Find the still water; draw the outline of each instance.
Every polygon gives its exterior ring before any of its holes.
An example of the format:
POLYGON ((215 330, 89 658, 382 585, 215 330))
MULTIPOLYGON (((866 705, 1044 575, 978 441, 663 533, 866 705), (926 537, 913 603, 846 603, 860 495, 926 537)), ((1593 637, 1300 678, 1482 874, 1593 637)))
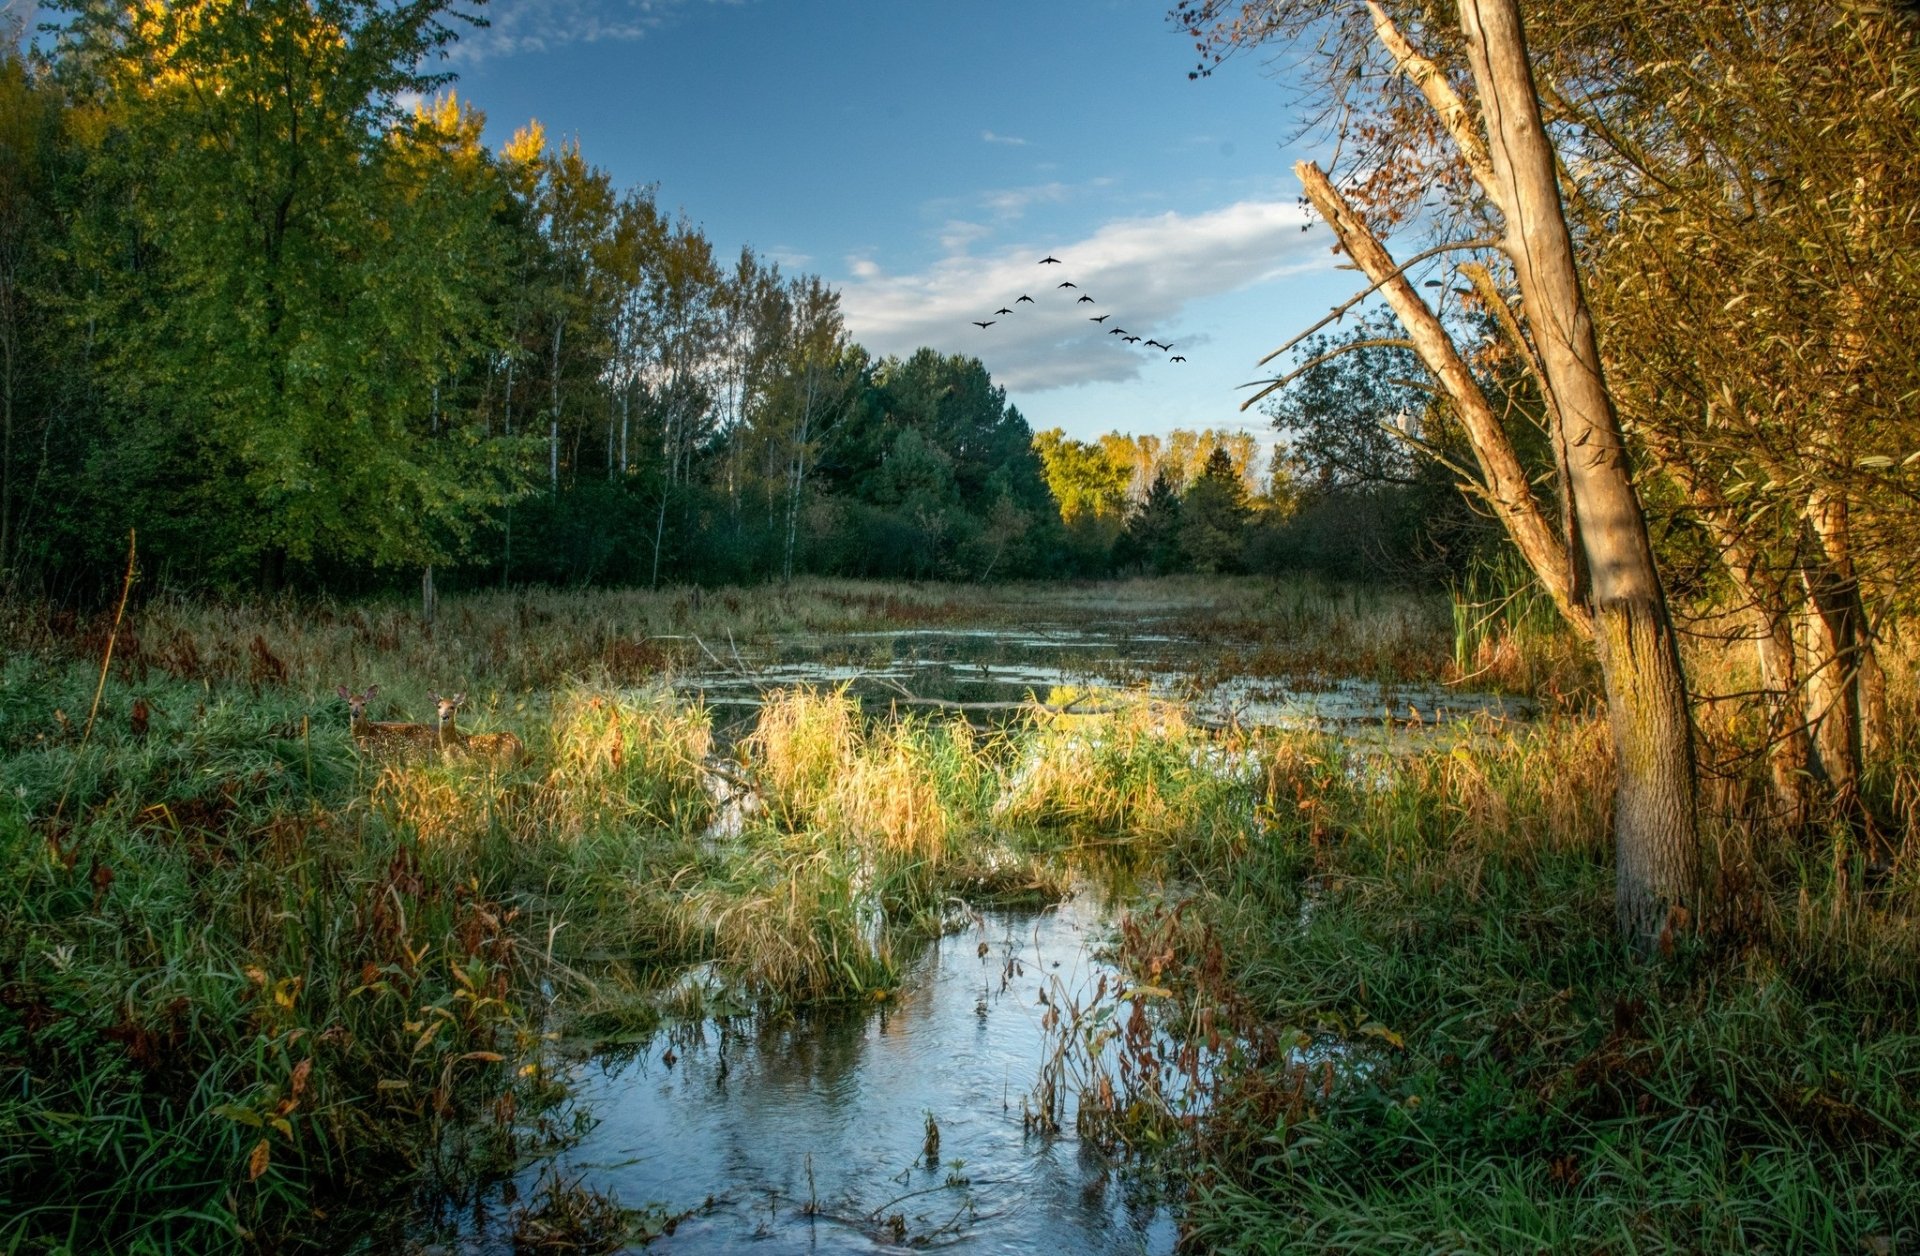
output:
POLYGON ((1174 635, 1061 626, 1050 630, 1013 633, 971 629, 901 629, 823 637, 792 635, 708 655, 707 663, 675 678, 676 690, 699 697, 714 713, 716 739, 723 747, 751 728, 764 694, 798 685, 842 687, 873 711, 957 708, 982 725, 1016 717, 1020 707, 1068 688, 1180 701, 1191 720, 1204 725, 1342 732, 1383 726, 1402 731, 1480 720, 1526 720, 1535 714, 1534 702, 1437 682, 1386 682, 1316 674, 1250 675, 1222 665, 1222 645, 1174 635))
POLYGON ((1110 984, 1118 975, 1095 954, 1109 927, 1106 911, 1084 894, 1040 913, 989 913, 923 948, 892 998, 867 1009, 810 1015, 745 1029, 717 1022, 657 1040, 629 1058, 601 1057, 576 1066, 574 1081, 599 1123, 558 1164, 543 1167, 614 1193, 626 1205, 656 1204, 687 1217, 648 1251, 682 1253, 751 1251, 764 1254, 941 1249, 971 1253, 1168 1253, 1175 1247, 1176 1226, 1165 1208, 1074 1135, 1071 1095, 1057 1136, 1030 1132, 1022 1118, 1053 1042, 1042 1028, 1049 1005, 1087 1001, 1103 974, 1110 984), (940 1131, 937 1155, 927 1156, 929 1117, 940 1131))

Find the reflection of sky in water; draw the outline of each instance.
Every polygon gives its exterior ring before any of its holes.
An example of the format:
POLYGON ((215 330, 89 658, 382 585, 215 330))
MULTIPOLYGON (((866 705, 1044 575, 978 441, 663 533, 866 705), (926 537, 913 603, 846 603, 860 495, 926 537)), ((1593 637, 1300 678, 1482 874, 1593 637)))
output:
POLYGON ((902 1215, 906 1240, 971 1253, 1170 1253, 1176 1229, 1166 1212, 1134 1200, 1098 1156, 1068 1135, 1050 1139, 1024 1133, 1021 1110, 1045 1055, 1040 991, 1087 998, 1105 968, 1088 954, 1104 927, 1099 909, 1076 900, 1037 917, 997 914, 925 948, 894 1002, 876 1008, 809 1015, 746 1033, 707 1023, 696 1040, 673 1043, 675 1063, 666 1066, 664 1038, 632 1060, 582 1065, 578 1083, 600 1123, 563 1163, 631 1206, 655 1201, 679 1212, 714 1197, 715 1207, 688 1220, 653 1251, 783 1253, 898 1250, 886 1218, 902 1215), (928 1112, 941 1127, 940 1163, 930 1169, 922 1153, 928 1112), (819 1216, 804 1213, 810 1196, 818 1201, 819 1216))
POLYGON ((795 637, 779 640, 764 654, 741 656, 738 668, 697 671, 678 678, 677 686, 717 707, 754 707, 765 690, 799 685, 842 686, 871 707, 924 705, 1017 703, 1065 686, 1135 692, 1186 702, 1197 721, 1253 728, 1336 729, 1362 724, 1408 729, 1479 719, 1528 719, 1537 709, 1529 700, 1475 692, 1432 682, 1404 683, 1304 675, 1284 679, 1208 675, 1220 653, 1215 645, 1161 634, 1100 633, 1069 629, 1012 632, 968 628, 862 632, 829 638, 795 637))

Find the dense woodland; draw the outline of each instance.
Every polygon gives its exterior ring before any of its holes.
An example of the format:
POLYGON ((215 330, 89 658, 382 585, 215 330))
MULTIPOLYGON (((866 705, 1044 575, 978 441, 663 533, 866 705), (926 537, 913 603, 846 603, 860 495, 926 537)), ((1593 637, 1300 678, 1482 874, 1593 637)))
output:
MULTIPOLYGON (((483 114, 424 65, 463 28, 448 3, 147 6, 50 5, 57 27, 32 59, 0 63, 4 209, 0 222, 0 572, 9 588, 86 600, 113 586, 129 528, 138 528, 150 588, 369 591, 437 570, 441 584, 736 582, 806 573, 973 580, 1169 569, 1234 570, 1314 565, 1346 575, 1407 545, 1316 546, 1284 468, 1262 467, 1246 434, 1220 435, 1244 493, 1203 475, 1215 433, 1108 439, 1099 459, 1055 435, 1038 441, 978 360, 922 350, 903 360, 876 358, 849 338, 834 290, 745 249, 732 259, 645 188, 618 188, 580 147, 528 123, 498 152, 482 144, 483 114), (1173 519, 1189 486, 1203 489, 1184 533, 1173 519)), ((1394 561, 1392 575, 1431 575, 1435 567, 1394 561)))

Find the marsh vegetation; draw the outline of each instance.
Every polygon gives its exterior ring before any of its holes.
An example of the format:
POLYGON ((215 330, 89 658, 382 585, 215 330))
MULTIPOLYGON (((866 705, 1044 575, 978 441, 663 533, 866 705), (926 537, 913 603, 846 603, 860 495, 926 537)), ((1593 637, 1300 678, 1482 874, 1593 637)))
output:
MULTIPOLYGON (((14 613, 0 695, 0 831, 10 876, 0 915, 0 1054, 15 1079, 0 1107, 7 1246, 181 1250, 431 1243, 439 1225, 504 1247, 573 1218, 607 1251, 675 1228, 681 1245, 725 1240, 730 1207, 775 1225, 844 1224, 848 1242, 982 1231, 1084 1189, 1112 1192, 1112 1207, 1040 1214, 1119 1244, 1182 1232, 1209 1249, 1378 1245, 1524 1232, 1589 1246, 1838 1245, 1912 1233, 1916 932, 1911 872, 1869 877, 1846 849, 1762 844, 1741 818, 1759 794, 1750 726, 1705 725, 1720 756, 1712 828, 1722 912, 1641 960, 1611 942, 1606 837, 1609 762, 1588 675, 1536 640, 1479 641, 1465 658, 1519 656, 1556 677, 1537 716, 1407 714, 1394 695, 1457 677, 1461 653, 1445 601, 1262 582, 1175 581, 1048 590, 804 583, 785 589, 451 599, 431 629, 400 605, 287 608, 149 603, 121 624, 101 686, 111 620, 14 613), (951 1092, 847 1133, 829 1190, 796 1185, 818 1137, 796 1121, 756 1149, 771 1201, 732 1179, 670 1191, 605 1152, 657 1155, 657 1086, 737 1069, 738 1084, 892 1030, 915 1060, 955 1051, 980 997, 980 1024, 1021 1026, 998 1088, 971 1111, 951 1092), (1123 607, 1133 647, 1152 656, 1124 685, 1045 686, 984 711, 908 704, 899 690, 926 674, 927 632, 1027 634, 1068 655, 1123 607), (1384 702, 1369 724, 1205 718, 1166 688, 1177 670, 1210 693, 1223 666, 1307 690, 1358 671, 1384 702), (381 686, 372 717, 424 716, 429 691, 465 686, 472 733, 514 732, 524 757, 355 740, 338 679, 381 686), (778 655, 833 640, 887 685, 767 683, 727 739, 694 680, 778 655), (1034 918, 1079 888, 1073 917, 1098 947, 1105 900, 1118 926, 1103 960, 1066 950, 1086 980, 1000 990, 1034 918), (929 1207, 865 1215, 885 1200, 837 1175, 842 1163, 916 1160, 929 1117, 946 1133, 929 1207), (1044 1190, 993 1200, 1063 1137, 1096 1158, 1044 1190), (491 1228, 445 1219, 457 1199, 493 1209, 491 1228), (1147 1165, 1176 1189, 1142 1193, 1127 1175, 1147 1165)), ((1880 782, 1889 805, 1914 805, 1906 751, 1880 782)), ((858 1063, 818 1068, 841 1085, 879 1077, 858 1063)), ((1055 665, 1118 672, 1119 656, 1055 665)))
POLYGON ((1262 469, 1249 433, 1035 434, 979 359, 928 348, 880 358, 855 342, 831 287, 744 250, 728 269, 700 231, 530 124, 492 150, 482 114, 430 70, 475 5, 65 1, 44 41, 0 61, 0 1251, 611 1251, 641 1246, 996 1244, 1101 1251, 1911 1251, 1920 1241, 1920 702, 1913 611, 1918 41, 1911 6, 1832 0, 1799 6, 1179 0, 1171 17, 1211 68, 1273 40, 1337 135, 1329 162, 1296 166, 1309 202, 1369 286, 1268 356, 1293 358, 1261 387, 1283 441, 1262 469))

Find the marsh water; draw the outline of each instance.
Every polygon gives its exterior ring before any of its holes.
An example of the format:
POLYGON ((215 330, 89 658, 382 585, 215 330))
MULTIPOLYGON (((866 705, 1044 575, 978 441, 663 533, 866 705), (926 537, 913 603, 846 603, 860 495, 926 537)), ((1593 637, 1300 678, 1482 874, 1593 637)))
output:
MULTIPOLYGON (((748 1016, 681 1023, 642 1042, 573 1058, 562 1071, 585 1119, 585 1135, 563 1152, 523 1168, 512 1188, 524 1207, 552 1182, 577 1183, 647 1212, 652 1251, 796 1253, 938 1249, 987 1253, 1168 1253, 1176 1246, 1177 1219, 1152 1189, 1075 1136, 1070 1083, 1056 1133, 1030 1121, 1042 1075, 1060 1042, 1045 1029, 1050 1008, 1078 1006, 1120 976, 1100 957, 1119 907, 1086 885, 1074 897, 1043 911, 980 911, 955 903, 956 931, 918 945, 896 990, 872 1004, 768 1019, 748 1016)), ((700 645, 708 664, 680 675, 675 687, 707 703, 721 748, 749 731, 764 693, 797 684, 846 687, 878 718, 890 711, 954 710, 983 725, 1014 717, 1035 702, 1098 704, 1118 691, 1181 700, 1194 721, 1224 727, 1309 727, 1392 745, 1530 715, 1525 703, 1436 684, 1410 685, 1297 673, 1265 674, 1218 646, 1140 625, 1080 625, 1015 632, 946 627, 700 645)), ((491 1253, 512 1249, 499 1211, 438 1250, 491 1253)))
MULTIPOLYGON (((947 1249, 972 1253, 1169 1253, 1177 1239, 1174 1218, 1152 1190, 1075 1137, 1072 1087, 1061 1087, 1057 1134, 1041 1132, 1028 1118, 1044 1063, 1058 1041, 1045 1030, 1049 1007, 1084 1003, 1116 973, 1098 957, 1112 910, 1089 888, 1046 910, 983 913, 918 950, 896 994, 872 1005, 769 1020, 708 1020, 659 1035, 642 1046, 600 1052, 569 1067, 567 1079, 594 1122, 582 1140, 555 1158, 527 1167, 516 1186, 522 1200, 535 1198, 546 1180, 578 1181, 675 1224, 647 1250, 672 1253, 811 1253, 947 1249), (929 1120, 938 1128, 938 1149, 929 1151, 929 1120)), ((441 1250, 506 1251, 506 1235, 484 1224, 441 1250)))
POLYGON ((716 735, 723 746, 750 728, 765 691, 797 685, 843 686, 871 710, 958 711, 980 725, 1011 719, 1030 704, 1062 698, 1095 707, 1103 694, 1142 694, 1181 702, 1195 721, 1216 726, 1310 728, 1350 733, 1369 725, 1407 730, 1484 718, 1501 721, 1532 716, 1534 706, 1525 700, 1434 682, 1387 681, 1276 667, 1254 649, 1159 631, 1151 620, 1130 625, 1065 624, 1010 632, 983 628, 914 628, 821 636, 796 633, 749 646, 701 642, 704 663, 676 679, 677 689, 700 696, 713 711, 716 735))

